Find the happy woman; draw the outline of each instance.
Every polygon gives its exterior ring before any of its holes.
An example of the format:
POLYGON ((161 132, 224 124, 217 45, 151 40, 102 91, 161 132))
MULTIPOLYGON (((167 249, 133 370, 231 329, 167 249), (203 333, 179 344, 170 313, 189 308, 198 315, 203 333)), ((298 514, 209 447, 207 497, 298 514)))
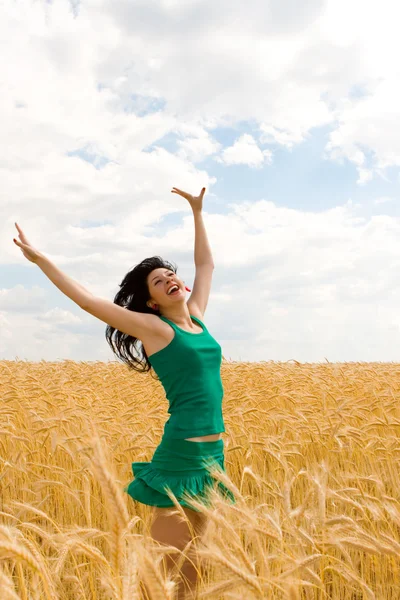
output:
MULTIPOLYGON (((56 287, 84 310, 107 324, 106 338, 116 356, 131 368, 144 373, 153 368, 164 388, 169 405, 170 418, 165 424, 162 438, 150 462, 132 462, 133 480, 125 490, 135 501, 153 506, 151 535, 154 540, 182 550, 191 538, 188 524, 177 513, 170 510, 174 503, 165 491, 166 486, 173 492, 191 524, 196 536, 201 537, 207 525, 206 516, 191 505, 187 498, 191 496, 206 502, 207 493, 214 481, 206 467, 211 463, 224 470, 224 445, 222 434, 225 430, 222 411, 223 389, 220 372, 222 357, 221 347, 209 332, 204 323, 204 316, 210 293, 214 264, 202 216, 204 187, 197 198, 174 187, 171 191, 188 200, 193 212, 195 232, 194 256, 195 272, 193 292, 186 301, 186 288, 173 265, 159 257, 146 258, 125 275, 113 302, 93 295, 61 271, 44 255, 33 247, 16 222, 19 238, 14 240, 28 260, 38 265, 56 287), (135 357, 131 350, 136 351, 140 358, 135 357)), ((178 600, 188 597, 195 592, 198 571, 189 559, 182 566, 178 600)), ((217 487, 233 504, 236 498, 220 481, 217 487)), ((166 565, 169 570, 174 566, 174 558, 166 556, 166 565)))

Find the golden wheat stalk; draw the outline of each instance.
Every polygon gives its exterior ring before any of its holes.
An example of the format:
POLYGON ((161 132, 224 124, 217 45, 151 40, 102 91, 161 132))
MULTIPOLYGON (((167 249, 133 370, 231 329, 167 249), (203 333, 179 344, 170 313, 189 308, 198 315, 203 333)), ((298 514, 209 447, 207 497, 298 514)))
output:
POLYGON ((20 596, 16 593, 14 584, 12 578, 4 573, 1 569, 0 572, 0 588, 2 596, 2 600, 20 600, 20 596))
POLYGON ((219 597, 223 593, 234 589, 238 587, 242 582, 240 578, 232 578, 228 581, 225 581, 218 583, 211 587, 207 588, 202 592, 198 594, 199 600, 202 600, 208 598, 212 600, 219 597))
POLYGON ((105 496, 109 511, 109 517, 113 520, 117 521, 120 529, 124 529, 127 527, 129 520, 129 516, 120 490, 116 484, 115 479, 108 470, 106 461, 100 440, 97 436, 93 441, 93 449, 94 451, 92 461, 93 469, 96 475, 102 491, 105 496))
POLYGON ((3 558, 18 560, 25 562, 30 568, 39 573, 42 581, 45 597, 49 600, 54 600, 54 595, 52 592, 52 584, 49 580, 46 573, 42 571, 41 566, 31 552, 29 551, 20 544, 16 542, 8 542, 0 541, 0 558, 5 559, 3 558))
POLYGON ((139 559, 140 563, 140 572, 144 580, 151 595, 150 600, 174 600, 176 582, 171 579, 164 577, 160 570, 160 566, 152 559, 150 554, 146 551, 141 554, 139 559))
POLYGON ((141 549, 136 541, 129 539, 126 554, 125 566, 123 576, 123 591, 122 596, 124 600, 141 600, 140 589, 139 555, 141 549))
POLYGON ((329 565, 324 568, 322 572, 330 571, 334 572, 338 575, 343 578, 348 582, 352 582, 358 584, 361 588, 366 596, 367 600, 376 600, 376 596, 369 586, 367 586, 363 580, 357 575, 353 572, 350 572, 348 568, 342 563, 339 568, 334 567, 329 565))
POLYGON ((209 543, 209 547, 207 549, 199 548, 198 553, 200 557, 211 559, 220 563, 228 569, 248 585, 252 589, 262 595, 262 588, 259 583, 255 574, 248 574, 238 565, 233 562, 233 557, 231 556, 232 560, 228 560, 221 552, 219 548, 214 544, 209 543))

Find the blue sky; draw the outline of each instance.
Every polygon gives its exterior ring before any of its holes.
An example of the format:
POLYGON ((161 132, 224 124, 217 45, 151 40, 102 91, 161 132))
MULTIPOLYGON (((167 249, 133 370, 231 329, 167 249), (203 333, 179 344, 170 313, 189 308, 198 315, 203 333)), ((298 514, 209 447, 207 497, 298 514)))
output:
POLYGON ((196 194, 205 184, 204 218, 216 268, 205 322, 223 347, 224 356, 233 360, 297 360, 301 362, 397 360, 400 335, 398 276, 399 232, 400 140, 396 133, 400 116, 397 25, 400 9, 387 0, 378 6, 329 0, 303 2, 301 19, 290 23, 287 3, 255 2, 251 16, 243 4, 193 0, 183 5, 153 0, 144 5, 115 0, 49 3, 26 0, 23 8, 8 0, 1 7, 0 31, 6 42, 0 81, 4 90, 0 117, 4 140, 2 155, 0 294, 0 357, 12 360, 16 355, 31 360, 115 360, 104 339, 105 324, 84 312, 58 289, 12 244, 17 220, 30 240, 62 270, 93 293, 112 300, 125 273, 147 256, 161 255, 177 263, 181 277, 190 285, 195 277, 193 220, 188 203, 170 192, 172 185, 196 194))

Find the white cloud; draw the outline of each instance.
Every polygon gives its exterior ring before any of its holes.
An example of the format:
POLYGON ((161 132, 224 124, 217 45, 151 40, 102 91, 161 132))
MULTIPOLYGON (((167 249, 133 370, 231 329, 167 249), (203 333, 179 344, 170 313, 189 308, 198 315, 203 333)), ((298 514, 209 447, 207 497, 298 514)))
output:
MULTIPOLYGON (((190 135, 179 143, 181 157, 196 162, 218 150, 215 142, 208 136, 207 128, 250 120, 260 125, 261 142, 281 144, 289 148, 305 139, 313 127, 330 124, 334 129, 327 151, 333 159, 342 157, 352 161, 363 144, 373 153, 372 164, 360 166, 360 184, 390 165, 399 165, 398 137, 392 124, 398 121, 399 73, 396 59, 400 43, 396 28, 399 9, 391 0, 384 0, 379 6, 355 0, 352 4, 339 0, 302 2, 301 12, 292 0, 279 2, 256 2, 251 12, 240 2, 200 0, 178 5, 160 0, 132 3, 125 0, 86 0, 75 13, 67 0, 50 3, 6 0, 2 5, 1 34, 4 40, 1 76, 4 92, 0 100, 0 123, 4 140, 0 161, 8 167, 4 180, 14 194, 30 190, 43 194, 55 188, 50 174, 61 176, 59 183, 62 190, 79 180, 76 202, 87 192, 85 180, 97 178, 97 174, 69 160, 64 154, 88 146, 120 166, 131 165, 137 153, 166 135, 200 123, 204 135, 190 135), (147 116, 136 116, 131 110, 153 106, 154 102, 161 102, 159 110, 147 116), (365 98, 347 97, 355 85, 361 85, 369 95, 365 98), (24 172, 23 183, 12 174, 24 172), (67 171, 73 181, 65 181, 67 171), (362 26, 357 17, 363 15, 362 26)), ((125 183, 131 187, 135 171, 131 168, 131 179, 125 183)), ((119 178, 114 182, 121 191, 119 178)))
POLYGON ((202 136, 196 137, 189 137, 183 140, 178 141, 179 150, 178 155, 181 157, 194 163, 200 162, 209 156, 215 154, 221 148, 221 144, 212 139, 208 134, 203 134, 202 136))
POLYGON ((44 320, 48 323, 59 325, 80 324, 82 323, 82 319, 77 315, 75 315, 68 311, 56 307, 44 313, 40 318, 44 320))
POLYGON ((299 127, 295 132, 292 127, 290 131, 285 130, 265 123, 261 123, 260 127, 261 133, 260 141, 265 144, 270 143, 276 143, 283 146, 287 147, 289 149, 293 147, 296 143, 300 143, 304 137, 304 131, 299 127))
POLYGON ((216 158, 217 161, 229 165, 245 164, 251 167, 258 168, 265 164, 272 164, 272 152, 269 150, 262 151, 253 137, 248 134, 243 134, 232 146, 224 149, 221 156, 216 158))
MULTIPOLYGON (((218 259, 215 280, 219 282, 218 291, 233 295, 229 311, 218 311, 218 319, 215 323, 217 334, 223 337, 233 321, 245 325, 240 337, 240 353, 243 360, 286 360, 302 356, 302 360, 321 362, 326 357, 332 361, 361 360, 395 360, 394 349, 400 340, 397 311, 399 296, 397 258, 399 250, 400 219, 381 215, 365 219, 359 216, 360 209, 350 202, 341 207, 316 213, 280 208, 268 201, 238 206, 218 244, 216 230, 221 231, 221 224, 215 216, 213 229, 218 259)), ((239 352, 238 343, 230 333, 224 341, 225 355, 234 356, 239 352)))
POLYGON ((31 290, 27 291, 21 283, 12 288, 6 288, 0 289, 0 310, 5 311, 14 312, 19 314, 24 313, 36 313, 42 307, 46 297, 46 294, 44 289, 37 285, 33 286, 31 290))
POLYGON ((338 116, 339 123, 337 129, 331 133, 327 149, 331 156, 335 158, 346 158, 355 163, 359 172, 361 184, 370 179, 373 173, 383 176, 386 168, 390 166, 400 166, 400 137, 398 133, 398 129, 394 124, 400 121, 400 73, 397 69, 390 79, 378 83, 373 91, 367 96, 351 102, 347 101, 338 116), (357 159, 360 153, 360 148, 368 149, 371 154, 371 162, 372 168, 368 170, 362 167, 357 159))

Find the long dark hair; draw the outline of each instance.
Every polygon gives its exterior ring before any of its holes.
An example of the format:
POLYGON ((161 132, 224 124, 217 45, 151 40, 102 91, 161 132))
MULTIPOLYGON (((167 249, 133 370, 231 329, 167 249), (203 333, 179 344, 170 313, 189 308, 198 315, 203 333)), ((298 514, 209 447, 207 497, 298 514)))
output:
MULTIPOLYGON (((116 294, 113 302, 132 311, 160 315, 159 309, 154 310, 146 305, 151 298, 147 281, 147 277, 154 269, 161 268, 165 268, 177 273, 177 269, 176 265, 165 260, 158 256, 145 259, 126 274, 122 281, 119 285, 121 289, 116 294)), ((144 373, 150 371, 152 367, 141 341, 136 338, 107 325, 106 330, 106 339, 111 348, 118 358, 127 364, 129 368, 144 373), (132 349, 136 352, 136 356, 132 353, 132 349)))

